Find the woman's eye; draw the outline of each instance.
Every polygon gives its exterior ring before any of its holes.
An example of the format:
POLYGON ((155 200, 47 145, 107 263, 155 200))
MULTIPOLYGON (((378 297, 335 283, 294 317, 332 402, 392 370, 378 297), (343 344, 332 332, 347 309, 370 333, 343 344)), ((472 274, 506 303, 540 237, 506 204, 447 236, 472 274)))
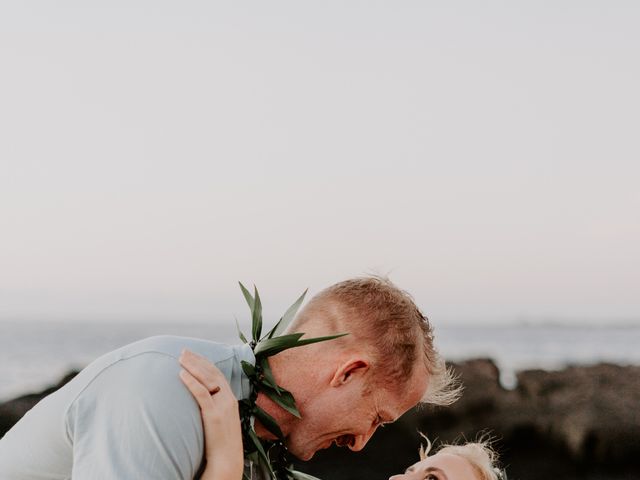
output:
POLYGON ((425 479, 426 480, 439 480, 437 476, 434 474, 428 474, 425 479))

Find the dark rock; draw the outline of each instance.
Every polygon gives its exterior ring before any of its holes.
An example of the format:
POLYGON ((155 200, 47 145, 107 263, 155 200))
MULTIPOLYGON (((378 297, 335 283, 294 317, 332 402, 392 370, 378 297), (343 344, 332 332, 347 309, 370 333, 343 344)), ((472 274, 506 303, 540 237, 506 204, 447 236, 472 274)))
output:
POLYGON ((24 395, 0 404, 0 438, 28 411, 40 401, 41 399, 60 388, 70 381, 79 372, 73 371, 65 375, 57 384, 47 388, 41 392, 24 395))
MULTIPOLYGON (((473 440, 481 432, 491 432, 511 480, 533 480, 543 476, 566 480, 625 480, 638 478, 640 461, 640 367, 605 364, 569 367, 560 371, 529 370, 518 373, 516 389, 508 390, 501 386, 497 366, 490 359, 477 359, 454 365, 465 387, 463 398, 451 407, 424 407, 411 410, 397 422, 379 430, 364 450, 358 453, 336 448, 318 453, 311 462, 297 465, 301 470, 328 480, 359 480, 363 478, 386 480, 390 475, 400 472, 418 459, 419 431, 444 443, 464 439, 473 440)), ((72 372, 58 384, 41 392, 20 397, 0 405, 0 436, 42 398, 68 382, 77 372, 72 372)))
POLYGON ((637 409, 640 404, 640 367, 625 367, 608 364, 601 364, 589 367, 572 367, 556 372, 547 372, 535 370, 518 373, 518 391, 532 412, 536 413, 535 421, 539 430, 548 432, 549 437, 565 446, 573 458, 591 464, 620 463, 636 463, 640 455, 640 414, 637 409))
POLYGON ((484 432, 490 433, 512 480, 537 479, 542 476, 565 480, 582 479, 617 480, 637 478, 640 462, 640 367, 627 367, 605 364, 590 366, 570 367, 560 371, 531 370, 518 373, 516 390, 507 390, 500 385, 498 368, 490 359, 477 359, 454 365, 465 387, 463 398, 449 408, 424 407, 410 410, 397 423, 378 432, 362 452, 355 454, 334 448, 316 456, 310 463, 298 465, 302 470, 325 479, 354 480, 366 477, 386 480, 391 474, 400 472, 418 459, 419 430, 442 442, 472 440, 484 432))

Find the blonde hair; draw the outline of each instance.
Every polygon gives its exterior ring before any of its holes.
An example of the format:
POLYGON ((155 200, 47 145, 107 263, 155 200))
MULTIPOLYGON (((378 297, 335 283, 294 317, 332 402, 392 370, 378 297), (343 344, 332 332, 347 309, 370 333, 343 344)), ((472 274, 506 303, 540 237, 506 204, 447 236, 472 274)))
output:
POLYGON ((426 369, 430 375, 427 389, 421 401, 438 405, 448 405, 454 402, 460 397, 461 387, 452 369, 448 368, 433 344, 433 329, 428 319, 420 311, 409 294, 395 286, 387 277, 368 276, 343 281, 328 287, 312 298, 302 311, 292 326, 297 328, 318 314, 334 324, 332 328, 343 328, 350 334, 345 341, 361 342, 374 347, 374 357, 384 374, 386 381, 391 380, 404 384, 410 379, 417 359, 422 355, 426 369))
MULTIPOLYGON (((481 436, 477 441, 458 444, 444 444, 438 447, 436 454, 441 453, 456 455, 463 458, 468 461, 478 476, 478 480, 507 480, 504 471, 497 466, 498 460, 498 456, 491 446, 491 440, 485 436, 481 436)), ((419 433, 427 441, 427 446, 421 446, 419 452, 421 461, 426 459, 431 451, 433 444, 424 434, 419 433)))

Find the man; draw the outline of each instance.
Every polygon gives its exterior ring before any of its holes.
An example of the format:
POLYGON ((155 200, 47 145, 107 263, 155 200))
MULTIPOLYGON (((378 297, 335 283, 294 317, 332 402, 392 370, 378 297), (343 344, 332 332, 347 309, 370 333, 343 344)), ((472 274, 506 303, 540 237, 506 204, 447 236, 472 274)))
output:
MULTIPOLYGON (((198 406, 179 378, 181 351, 186 348, 206 357, 222 371, 238 399, 249 398, 249 383, 240 366, 241 360, 255 362, 250 346, 227 346, 203 340, 164 336, 150 338, 124 347, 97 359, 68 384, 39 403, 0 440, 0 478, 17 480, 62 479, 193 479, 200 469, 203 457, 203 430, 198 406)), ((319 450, 336 443, 357 451, 362 449, 380 424, 393 421, 420 401, 443 404, 452 402, 458 396, 442 360, 434 349, 431 327, 408 295, 387 280, 378 278, 364 278, 344 281, 328 288, 313 298, 298 315, 288 330, 302 332, 310 337, 348 332, 347 337, 287 350, 271 358, 270 363, 276 382, 293 393, 302 418, 293 417, 261 394, 257 403, 277 420, 285 436, 290 452, 303 460, 308 460, 319 450)), ((268 438, 268 432, 257 423, 257 434, 268 438)))

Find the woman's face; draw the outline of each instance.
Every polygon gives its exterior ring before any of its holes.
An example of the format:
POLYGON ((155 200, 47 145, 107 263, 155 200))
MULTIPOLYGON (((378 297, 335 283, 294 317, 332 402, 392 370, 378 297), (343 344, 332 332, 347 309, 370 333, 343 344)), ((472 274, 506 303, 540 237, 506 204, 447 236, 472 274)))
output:
POLYGON ((481 480, 468 460, 458 455, 449 453, 441 452, 427 458, 409 467, 404 474, 391 476, 389 480, 481 480))

